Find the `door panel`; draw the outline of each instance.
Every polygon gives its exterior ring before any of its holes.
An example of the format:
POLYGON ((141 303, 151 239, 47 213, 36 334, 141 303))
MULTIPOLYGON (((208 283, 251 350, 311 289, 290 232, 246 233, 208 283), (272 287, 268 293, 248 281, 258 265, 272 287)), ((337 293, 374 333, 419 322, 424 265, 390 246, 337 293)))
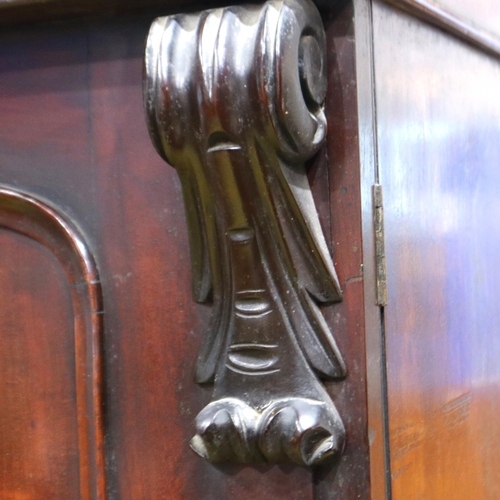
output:
POLYGON ((386 325, 390 435, 393 495, 394 500, 493 499, 500 497, 498 469, 500 434, 497 415, 500 410, 499 366, 497 361, 500 355, 498 300, 500 277, 500 239, 497 221, 499 216, 500 156, 500 66, 497 61, 440 31, 377 2, 374 6, 374 45, 380 174, 384 188, 385 208, 388 303, 385 313, 386 325))
POLYGON ((0 287, 2 294, 0 313, 0 398, 2 402, 0 414, 0 455, 2 463, 0 482, 0 496, 7 499, 32 498, 63 498, 85 500, 103 500, 105 493, 102 390, 103 381, 101 355, 102 323, 102 303, 98 276, 92 256, 77 230, 57 212, 50 207, 26 194, 0 188, 0 287))
POLYGON ((76 400, 74 342, 71 332, 73 315, 70 292, 63 270, 49 250, 30 238, 0 228, 0 288, 2 296, 0 313, 1 351, 0 398, 2 405, 0 416, 0 454, 1 458, 0 497, 4 499, 27 499, 66 498, 70 500, 79 498, 79 463, 76 400))
MULTIPOLYGON (((346 380, 328 384, 328 389, 337 404, 349 434, 342 461, 314 472, 293 466, 259 467, 212 466, 201 459, 189 448, 196 414, 209 402, 212 388, 194 384, 194 365, 211 308, 192 301, 188 240, 180 186, 175 171, 160 159, 150 143, 143 115, 142 92, 142 63, 145 36, 156 13, 130 19, 93 21, 3 29, 0 38, 0 183, 47 200, 79 227, 97 260, 103 292, 105 371, 106 476, 110 500, 207 499, 307 500, 314 498, 369 498, 363 302, 362 248, 356 101, 354 81, 354 52, 351 6, 328 17, 329 73, 331 92, 327 105, 330 128, 328 147, 310 167, 310 178, 319 213, 344 291, 344 302, 323 309, 346 360, 348 372, 346 380)), ((45 251, 17 236, 9 253, 13 269, 26 260, 33 263, 24 276, 25 286, 51 319, 44 329, 53 344, 69 358, 71 312, 63 275, 55 275, 45 251), (55 302, 37 293, 45 280, 55 302)), ((34 343, 34 313, 20 322, 27 343, 34 343)), ((42 497, 64 500, 76 497, 75 488, 42 497)), ((54 366, 50 381, 66 379, 61 367, 54 366)), ((75 457, 74 442, 65 438, 67 456, 75 457)), ((72 387, 62 386, 65 402, 72 387)), ((36 359, 23 359, 25 364, 37 363, 36 359)))
MULTIPOLYGON (((312 498, 311 472, 300 468, 218 468, 206 463, 189 449, 194 417, 209 400, 211 388, 194 384, 194 364, 209 309, 192 302, 188 242, 180 187, 175 172, 158 157, 149 140, 142 111, 142 67, 144 40, 154 15, 138 20, 20 28, 2 32, 0 39, 0 114, 3 126, 0 135, 0 182, 42 196, 71 216, 94 248, 101 273, 105 310, 107 475, 109 499, 163 499, 286 498, 301 500, 312 498)), ((64 493, 54 495, 58 499, 72 498, 64 493)))

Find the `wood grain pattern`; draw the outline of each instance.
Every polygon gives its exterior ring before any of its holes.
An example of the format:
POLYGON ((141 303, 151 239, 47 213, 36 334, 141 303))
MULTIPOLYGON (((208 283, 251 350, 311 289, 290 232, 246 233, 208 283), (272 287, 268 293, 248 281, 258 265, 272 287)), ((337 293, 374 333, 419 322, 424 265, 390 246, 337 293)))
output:
POLYGON ((498 358, 500 354, 498 301, 500 277, 500 246, 498 188, 500 184, 500 127, 498 117, 500 113, 500 66, 496 60, 397 10, 377 2, 374 6, 374 30, 379 158, 382 184, 384 188, 389 297, 385 315, 386 321, 390 433, 393 496, 394 500, 493 499, 500 497, 500 479, 497 465, 500 458, 498 416, 500 396, 498 358))
POLYGON ((92 255, 78 231, 62 216, 47 205, 28 195, 0 187, 0 223, 2 239, 2 282, 6 304, 2 309, 2 367, 4 375, 1 379, 2 411, 0 432, 2 436, 2 498, 78 498, 82 500, 104 500, 105 492, 101 349, 102 333, 102 302, 99 279, 92 255), (62 267, 64 285, 53 278, 60 273, 57 266, 62 267), (32 239, 42 245, 44 250, 32 244, 32 239), (12 233, 23 235, 21 240, 12 233))

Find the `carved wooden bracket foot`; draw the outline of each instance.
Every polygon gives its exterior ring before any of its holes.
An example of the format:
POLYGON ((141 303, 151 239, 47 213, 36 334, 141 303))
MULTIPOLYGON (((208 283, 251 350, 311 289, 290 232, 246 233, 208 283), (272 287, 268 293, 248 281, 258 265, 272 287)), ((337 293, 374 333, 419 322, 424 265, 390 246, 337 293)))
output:
POLYGON ((214 382, 214 400, 196 418, 196 434, 191 444, 197 453, 213 462, 285 462, 313 465, 342 452, 345 430, 333 403, 318 379, 344 377, 345 366, 318 304, 341 300, 341 291, 314 204, 304 165, 322 146, 327 129, 323 105, 326 92, 325 60, 325 37, 318 11, 309 0, 269 1, 261 6, 236 6, 190 14, 181 14, 157 19, 152 26, 146 48, 145 73, 145 106, 151 138, 160 155, 177 169, 184 195, 189 231, 195 300, 213 304, 213 317, 205 335, 197 363, 196 376, 198 383, 214 382))
POLYGON ((197 433, 191 442, 191 447, 201 456, 213 462, 253 463, 266 462, 276 463, 289 462, 310 466, 320 463, 341 451, 343 444, 343 426, 333 404, 301 398, 294 398, 275 400, 260 412, 241 400, 233 398, 224 398, 211 403, 202 410, 196 420, 197 433))

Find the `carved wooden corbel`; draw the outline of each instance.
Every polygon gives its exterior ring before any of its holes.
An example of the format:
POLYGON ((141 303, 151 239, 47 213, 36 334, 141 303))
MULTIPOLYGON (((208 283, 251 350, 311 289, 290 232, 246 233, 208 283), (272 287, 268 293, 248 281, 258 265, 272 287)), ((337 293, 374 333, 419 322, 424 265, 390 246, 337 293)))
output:
POLYGON ((160 155, 177 169, 183 190, 190 237, 194 299, 213 304, 213 314, 197 360, 196 377, 198 383, 214 382, 213 401, 199 413, 191 446, 200 455, 213 462, 229 461, 238 463, 285 462, 313 465, 342 452, 345 430, 336 408, 318 378, 336 379, 345 375, 345 367, 332 335, 317 305, 341 300, 341 291, 314 204, 304 165, 323 145, 327 128, 323 105, 326 92, 325 57, 325 35, 317 8, 308 0, 269 1, 261 6, 238 6, 159 18, 153 23, 147 43, 145 65, 145 105, 150 136, 160 155))

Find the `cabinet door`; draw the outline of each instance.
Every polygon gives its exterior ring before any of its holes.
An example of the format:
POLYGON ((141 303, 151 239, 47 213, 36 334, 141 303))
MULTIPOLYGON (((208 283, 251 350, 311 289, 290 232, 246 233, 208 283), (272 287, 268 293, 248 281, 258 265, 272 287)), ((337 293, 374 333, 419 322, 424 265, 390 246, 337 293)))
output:
MULTIPOLYGON (((1 373, 0 450, 0 499, 66 500, 104 498, 104 480, 109 500, 212 499, 369 499, 369 482, 365 366, 360 189, 352 6, 324 11, 328 48, 327 144, 309 167, 309 179, 327 242, 334 259, 344 296, 343 301, 322 309, 347 364, 347 378, 326 384, 346 427, 347 443, 340 461, 314 470, 290 465, 270 466, 211 465, 189 449, 196 414, 209 402, 213 386, 194 384, 194 367, 201 340, 210 317, 210 306, 196 304, 192 297, 188 238, 181 188, 175 171, 158 156, 149 139, 143 114, 142 77, 144 41, 153 18, 165 12, 122 18, 3 28, 0 37, 0 183, 13 195, 42 205, 71 237, 63 241, 49 221, 41 223, 29 204, 10 217, 11 225, 0 228, 1 251, 0 278, 3 299, 0 308, 1 373), (31 237, 25 226, 41 224, 47 241, 31 237), (76 335, 75 324, 89 320, 76 335), (92 277, 83 264, 89 264, 96 276, 92 277), (101 394, 105 403, 99 415, 101 394)), ((0 222, 8 207, 0 198, 0 222)))
MULTIPOLYGON (((483 52, 402 12, 377 2, 373 10, 378 140, 381 183, 384 188, 388 297, 385 313, 387 353, 390 454, 393 495, 394 500, 483 499, 500 498, 500 480, 497 464, 499 457, 499 370, 497 360, 500 354, 498 305, 500 260, 499 254, 500 234, 498 225, 500 173, 498 167, 500 159, 499 95, 500 67, 498 57, 483 52)), ((467 2, 458 2, 463 12, 477 9, 467 2)))

